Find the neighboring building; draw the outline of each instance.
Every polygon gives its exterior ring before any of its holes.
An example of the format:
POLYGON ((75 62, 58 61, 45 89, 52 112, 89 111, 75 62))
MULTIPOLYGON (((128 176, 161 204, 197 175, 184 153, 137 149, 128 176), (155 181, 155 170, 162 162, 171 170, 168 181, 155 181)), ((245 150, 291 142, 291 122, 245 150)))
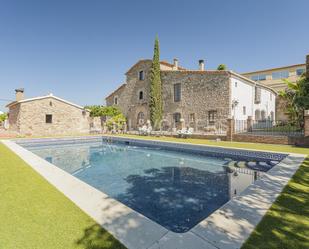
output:
POLYGON ((9 108, 9 130, 17 132, 24 135, 55 135, 66 134, 89 133, 89 111, 80 106, 67 101, 52 95, 52 94, 40 97, 24 99, 24 89, 16 89, 16 100, 5 106, 9 108))
MULTIPOLYGON (((218 130, 226 127, 226 120, 233 115, 235 119, 242 120, 246 120, 249 115, 258 120, 275 119, 275 106, 276 92, 263 84, 251 80, 232 71, 204 70, 204 60, 199 60, 199 70, 188 70, 178 66, 178 62, 175 58, 173 65, 166 62, 160 62, 161 74, 164 117, 163 116, 162 126, 164 130, 169 130, 173 128, 180 128, 181 125, 193 127, 197 131, 206 131, 212 129, 218 130)), ((127 71, 126 76, 126 83, 123 84, 106 98, 106 105, 118 105, 128 119, 128 125, 130 130, 135 129, 143 124, 150 119, 149 104, 150 80, 151 60, 140 60, 127 71)))
MULTIPOLYGON (((287 86, 283 79, 286 79, 292 82, 296 82, 306 71, 306 64, 297 64, 283 67, 274 68, 262 70, 252 72, 244 73, 242 75, 253 80, 264 84, 272 88, 277 92, 287 89, 287 86)), ((276 116, 278 120, 287 120, 286 109, 286 102, 279 97, 278 96, 276 106, 277 106, 276 111, 276 116)), ((307 55, 307 62, 309 57, 307 55)))

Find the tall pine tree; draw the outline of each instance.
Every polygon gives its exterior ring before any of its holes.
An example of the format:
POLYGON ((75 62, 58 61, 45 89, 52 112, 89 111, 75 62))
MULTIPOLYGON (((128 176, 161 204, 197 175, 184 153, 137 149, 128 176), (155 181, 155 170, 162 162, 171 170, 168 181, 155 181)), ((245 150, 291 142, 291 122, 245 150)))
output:
POLYGON ((162 86, 160 72, 160 62, 159 41, 157 36, 155 40, 154 51, 153 60, 152 64, 150 82, 151 82, 150 89, 150 101, 149 105, 150 109, 150 117, 152 125, 156 131, 157 130, 160 129, 162 118, 163 113, 162 94, 162 86))

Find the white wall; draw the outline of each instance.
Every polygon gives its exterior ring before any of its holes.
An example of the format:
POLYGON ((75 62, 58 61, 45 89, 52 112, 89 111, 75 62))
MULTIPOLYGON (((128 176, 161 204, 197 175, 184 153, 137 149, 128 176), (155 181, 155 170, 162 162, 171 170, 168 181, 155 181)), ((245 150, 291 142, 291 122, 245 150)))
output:
POLYGON ((237 79, 232 77, 231 80, 231 86, 232 104, 234 99, 238 101, 238 105, 232 109, 231 114, 236 120, 246 120, 248 116, 252 116, 254 114, 253 111, 254 91, 254 87, 251 85, 242 80, 237 79), (243 107, 246 107, 246 114, 243 113, 243 107))
POLYGON ((260 110, 260 111, 264 110, 266 114, 266 118, 270 116, 273 111, 275 119, 275 103, 276 95, 272 91, 267 89, 261 88, 261 104, 254 104, 255 92, 255 84, 242 80, 237 78, 231 77, 231 89, 232 103, 234 99, 238 101, 238 105, 233 109, 231 113, 235 120, 246 120, 249 116, 255 117, 255 110, 260 110), (246 115, 243 111, 243 107, 246 107, 246 115))
POLYGON ((259 104, 254 104, 254 108, 253 119, 255 119, 255 110, 265 111, 266 115, 266 119, 268 119, 268 117, 270 117, 272 111, 274 114, 274 120, 275 118, 275 103, 276 97, 274 93, 269 90, 261 88, 261 103, 259 104))

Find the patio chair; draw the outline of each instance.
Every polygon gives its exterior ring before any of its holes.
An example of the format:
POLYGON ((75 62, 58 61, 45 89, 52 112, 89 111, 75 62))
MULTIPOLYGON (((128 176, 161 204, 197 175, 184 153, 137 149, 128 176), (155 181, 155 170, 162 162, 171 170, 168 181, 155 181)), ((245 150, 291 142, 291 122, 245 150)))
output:
POLYGON ((180 138, 184 137, 187 132, 187 128, 182 128, 182 129, 177 131, 178 137, 180 138))
POLYGON ((190 129, 189 127, 183 135, 184 138, 186 138, 190 137, 193 133, 194 130, 191 126, 190 129))

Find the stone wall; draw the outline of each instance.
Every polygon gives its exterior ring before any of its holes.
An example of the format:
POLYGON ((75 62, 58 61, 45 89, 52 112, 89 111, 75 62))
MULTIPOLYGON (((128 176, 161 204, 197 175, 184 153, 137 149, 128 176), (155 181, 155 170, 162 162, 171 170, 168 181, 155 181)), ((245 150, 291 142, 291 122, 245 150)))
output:
POLYGON ((230 98, 230 86, 229 73, 222 71, 210 72, 212 71, 162 71, 161 76, 163 88, 163 99, 164 119, 172 126, 174 125, 173 116, 174 113, 180 113, 184 122, 183 126, 188 126, 193 127, 195 131, 204 131, 211 125, 209 122, 209 111, 216 111, 216 124, 222 124, 222 126, 226 126, 226 119, 231 115, 230 98), (178 102, 174 102, 174 84, 179 83, 181 84, 181 101, 178 102))
MULTIPOLYGON (((196 130, 202 130, 209 125, 208 114, 209 111, 217 111, 216 120, 221 126, 225 128, 227 118, 230 114, 230 88, 229 73, 224 71, 192 71, 170 70, 161 70, 161 77, 163 90, 164 125, 170 129, 176 125, 173 119, 173 113, 180 113, 185 122, 181 125, 193 127, 196 130), (174 84, 181 83, 182 94, 180 102, 174 102, 174 84), (191 119, 194 114, 194 120, 191 119)), ((107 105, 113 105, 115 96, 118 96, 118 105, 127 118, 128 126, 130 130, 135 129, 150 119, 149 103, 150 83, 150 73, 152 62, 151 60, 143 60, 134 65, 126 74, 127 78, 125 87, 120 88, 106 98, 107 105), (144 71, 145 75, 145 80, 139 80, 138 75, 140 71, 144 71), (138 117, 139 113, 143 113, 143 120, 141 123, 138 117), (139 100, 139 92, 143 91, 143 99, 139 100)))
POLYGON ((19 118, 20 116, 20 104, 18 104, 11 106, 9 109, 9 117, 8 115, 9 129, 12 131, 19 132, 20 126, 19 118))
MULTIPOLYGON (((25 135, 55 135, 70 134, 89 133, 89 112, 51 97, 22 103, 18 104, 20 108, 18 112, 18 119, 14 121, 19 125, 18 133, 25 135), (46 123, 46 114, 52 114, 52 123, 46 123)), ((10 114, 16 115, 15 111, 12 106, 10 109, 10 114)), ((9 124, 11 125, 15 126, 15 124, 9 124)))

